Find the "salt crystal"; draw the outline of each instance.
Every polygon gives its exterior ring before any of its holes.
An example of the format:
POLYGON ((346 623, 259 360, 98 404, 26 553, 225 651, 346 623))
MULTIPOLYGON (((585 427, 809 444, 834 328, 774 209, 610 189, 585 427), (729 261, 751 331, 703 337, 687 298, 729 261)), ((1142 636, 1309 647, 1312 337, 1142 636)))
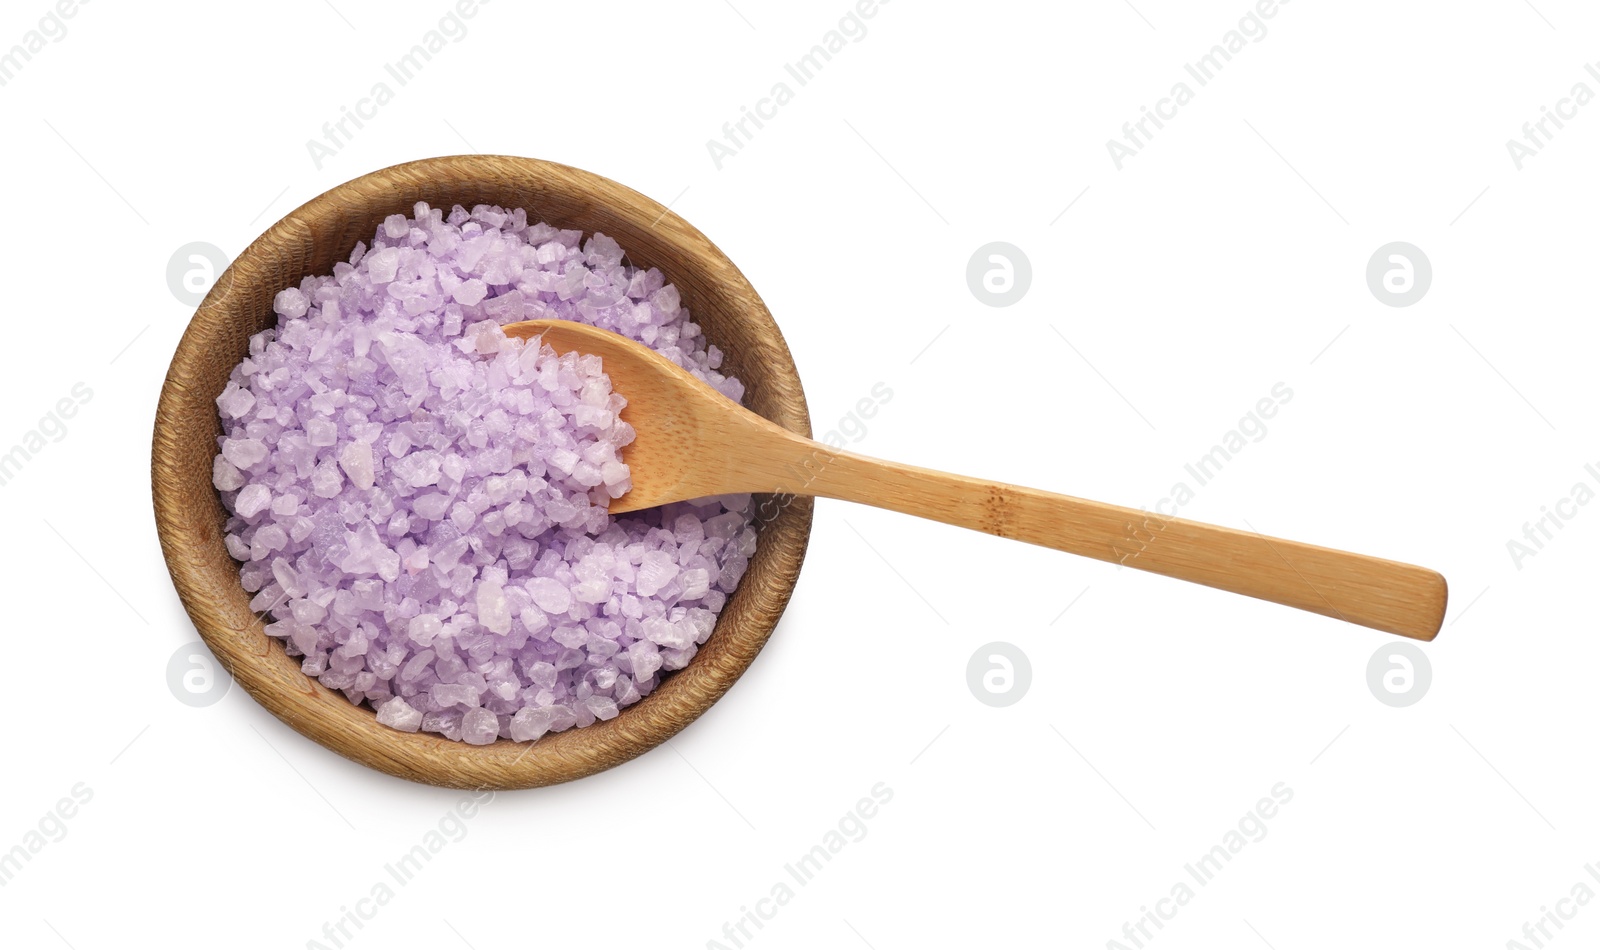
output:
POLYGON ((694 632, 693 638, 696 644, 703 644, 714 632, 717 615, 713 610, 702 607, 698 608, 690 608, 686 618, 694 632))
POLYGON ((441 706, 459 705, 464 706, 475 706, 478 702, 478 693, 469 686, 458 684, 437 683, 432 686, 430 692, 431 698, 441 706))
POLYGON ((420 679, 429 672, 430 666, 436 658, 435 652, 430 649, 425 649, 410 658, 400 670, 398 677, 402 682, 412 682, 420 679))
POLYGON ((421 647, 428 647, 442 630, 442 625, 438 617, 430 614, 422 614, 410 620, 408 627, 408 634, 411 640, 421 647))
POLYGON ((375 472, 371 443, 357 441, 348 443, 340 453, 339 463, 355 488, 364 491, 372 488, 375 483, 375 472))
POLYGON ((571 709, 564 704, 556 704, 549 707, 551 719, 550 731, 562 731, 576 724, 576 718, 571 709))
POLYGON ((749 521, 747 517, 731 512, 709 518, 704 524, 705 533, 709 538, 731 539, 748 525, 749 521))
POLYGON ((510 737, 516 741, 523 742, 536 740, 548 731, 556 715, 550 707, 523 707, 512 716, 509 727, 510 737))
POLYGON ((636 680, 647 678, 661 667, 661 658, 655 644, 647 640, 639 640, 630 645, 628 652, 633 671, 633 675, 636 680))
POLYGON ((220 491, 235 491, 245 484, 246 479, 245 475, 222 455, 218 455, 213 462, 213 484, 220 491))
POLYGON ((234 507, 235 513, 244 518, 251 518, 269 506, 271 499, 270 491, 266 486, 260 483, 251 483, 241 490, 235 500, 234 507))
POLYGON ((413 512, 431 521, 437 521, 442 519, 451 502, 450 496, 439 493, 429 493, 416 497, 413 502, 413 512))
POLYGON ((461 721, 462 740, 472 745, 484 745, 494 742, 498 736, 499 728, 498 719, 495 714, 487 709, 479 707, 467 711, 461 721))
POLYGON ((373 284, 387 284, 394 280, 398 269, 400 254, 399 249, 391 247, 376 251, 368 256, 364 262, 367 266, 367 273, 373 284))
POLYGON ((553 687, 558 679, 557 671, 553 665, 544 661, 538 661, 529 665, 527 669, 528 678, 536 685, 548 689, 553 687))
POLYGON ((619 711, 616 701, 611 698, 597 693, 588 697, 583 703, 598 720, 608 720, 616 717, 619 711))
POLYGON ((397 696, 377 706, 377 718, 380 723, 403 732, 417 732, 422 724, 423 713, 412 707, 403 699, 397 696))
POLYGON ((222 445, 221 456, 240 469, 248 469, 265 459, 268 453, 266 445, 258 439, 251 438, 239 439, 229 438, 222 445))
POLYGON ((555 614, 563 614, 571 607, 572 595, 569 589, 554 579, 539 577, 531 580, 528 584, 528 589, 535 603, 545 612, 555 614))
POLYGON ((591 426, 599 428, 609 427, 614 420, 614 414, 603 408, 580 404, 574 408, 574 421, 580 426, 591 426))
POLYGON ((236 382, 230 381, 222 394, 218 397, 217 401, 221 415, 225 418, 240 418, 247 414, 256 402, 256 398, 249 390, 241 388, 236 382))
POLYGON ((327 609, 309 600, 297 599, 290 602, 291 613, 295 621, 300 624, 311 625, 321 622, 327 615, 327 609))
POLYGON ((287 288, 276 295, 273 308, 276 313, 283 317, 291 319, 298 319, 306 315, 309 305, 309 300, 305 294, 297 288, 287 288))
POLYGON ((679 649, 667 649, 662 652, 664 670, 673 670, 682 669, 692 657, 695 651, 693 645, 679 649))
POLYGON ((681 545, 692 545, 697 544, 705 538, 704 526, 700 519, 692 514, 686 513, 678 516, 672 523, 675 541, 681 545))
POLYGON ((288 540, 287 532, 279 525, 274 522, 263 526, 256 532, 252 541, 253 549, 259 549, 264 552, 276 551, 284 547, 288 540))
POLYGON ((682 575, 683 589, 681 596, 682 600, 697 600, 704 596, 710 589, 710 578, 709 571, 701 568, 684 571, 682 575))
POLYGON ((463 282, 452 294, 453 299, 458 303, 467 306, 474 306, 484 299, 487 292, 487 286, 482 280, 475 278, 463 282))
POLYGON ((337 426, 330 420, 318 418, 314 418, 307 421, 305 425, 305 432, 310 445, 319 447, 334 445, 337 439, 337 426))
POLYGON ((484 580, 479 583, 476 596, 479 622, 494 633, 503 635, 510 632, 512 621, 509 603, 499 582, 488 580, 484 580))
POLYGON ((580 582, 573 590, 574 597, 581 603, 594 604, 604 604, 610 599, 612 592, 612 582, 606 578, 580 582))
POLYGON ((636 582, 636 590, 642 596, 651 597, 678 575, 679 569, 672 557, 662 552, 656 551, 645 555, 640 565, 636 582))
POLYGON ((327 461, 318 466, 310 481, 312 491, 316 496, 327 499, 338 495, 342 485, 342 479, 335 464, 327 461))
POLYGON ((487 301, 483 306, 484 312, 502 324, 522 320, 524 316, 524 297, 519 291, 513 290, 487 301))
MULTIPOLYGON (((620 706, 630 705, 642 698, 642 694, 632 678, 625 676, 621 676, 613 688, 613 694, 620 706)), ((650 688, 647 683, 646 689, 650 688)))
POLYGON ((653 617, 643 621, 644 634, 649 641, 667 649, 683 649, 693 645, 692 630, 686 630, 684 624, 671 622, 663 618, 653 617))

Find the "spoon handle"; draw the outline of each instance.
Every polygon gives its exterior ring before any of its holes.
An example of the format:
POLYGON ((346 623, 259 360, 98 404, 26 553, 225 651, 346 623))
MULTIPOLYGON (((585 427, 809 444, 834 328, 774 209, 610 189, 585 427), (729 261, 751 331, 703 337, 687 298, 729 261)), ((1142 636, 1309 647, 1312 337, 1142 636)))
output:
POLYGON ((788 459, 782 451, 769 456, 777 491, 827 497, 875 506, 1213 587, 1420 640, 1432 640, 1441 626, 1448 588, 1441 574, 1418 566, 1078 498, 883 461, 833 449, 790 434, 788 459))

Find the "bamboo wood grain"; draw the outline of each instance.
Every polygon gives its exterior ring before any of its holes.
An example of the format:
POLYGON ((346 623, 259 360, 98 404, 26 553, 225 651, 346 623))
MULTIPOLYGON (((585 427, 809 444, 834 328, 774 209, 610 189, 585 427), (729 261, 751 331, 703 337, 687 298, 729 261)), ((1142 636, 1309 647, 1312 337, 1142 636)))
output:
POLYGON ((1427 568, 1038 490, 873 459, 834 449, 784 429, 739 407, 658 353, 609 331, 561 321, 531 321, 506 327, 507 334, 540 339, 558 351, 597 354, 615 389, 630 402, 622 415, 637 431, 636 441, 624 450, 634 486, 610 507, 620 512, 722 493, 759 492, 830 497, 880 507, 1196 583, 1421 640, 1431 640, 1440 628, 1448 595, 1443 577, 1427 568))
POLYGON ((178 593, 203 640, 241 687, 286 724, 341 755, 404 779, 457 788, 526 788, 579 778, 639 756, 683 729, 726 692, 763 648, 790 597, 805 553, 813 511, 808 498, 768 508, 747 573, 725 606, 711 637, 687 667, 666 677, 655 691, 611 720, 545 737, 534 744, 502 741, 477 747, 426 734, 407 734, 379 725, 373 713, 306 676, 279 641, 266 635, 223 542, 224 511, 210 478, 221 428, 215 403, 253 334, 274 325, 274 294, 307 276, 328 274, 391 213, 410 213, 418 200, 443 208, 487 203, 527 209, 530 219, 615 237, 635 265, 661 268, 709 339, 726 353, 726 369, 746 384, 746 405, 776 425, 806 435, 811 430, 800 380, 782 335, 755 290, 727 257, 700 232, 656 201, 600 176, 558 164, 505 156, 457 156, 408 163, 368 174, 333 189, 287 215, 247 248, 219 279, 190 322, 170 365, 157 409, 152 450, 152 492, 162 550, 178 593))

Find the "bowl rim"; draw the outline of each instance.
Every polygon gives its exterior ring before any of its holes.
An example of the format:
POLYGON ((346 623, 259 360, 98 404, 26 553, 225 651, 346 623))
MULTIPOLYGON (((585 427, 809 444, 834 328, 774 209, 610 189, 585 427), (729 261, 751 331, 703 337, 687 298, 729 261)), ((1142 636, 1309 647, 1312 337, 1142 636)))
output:
POLYGON ((805 436, 812 431, 799 375, 780 330, 750 282, 715 244, 669 208, 625 186, 592 172, 544 160, 504 155, 455 155, 401 163, 353 178, 300 205, 261 234, 220 275, 181 337, 163 383, 155 417, 151 469, 155 517, 163 555, 181 601, 205 644, 227 672, 260 704, 290 727, 336 753, 393 776, 437 786, 482 789, 532 788, 585 777, 641 755, 683 730, 731 688, 769 639, 794 589, 812 528, 812 499, 804 496, 757 496, 760 535, 746 575, 719 615, 714 632, 689 663, 615 718, 525 743, 504 739, 479 747, 427 733, 403 733, 378 724, 374 713, 303 673, 279 640, 268 635, 238 577, 238 565, 223 545, 221 498, 211 483, 209 461, 200 472, 193 440, 222 432, 214 397, 195 384, 197 375, 215 372, 216 350, 247 338, 261 320, 260 303, 288 284, 272 275, 287 267, 311 274, 313 248, 336 223, 347 233, 354 219, 376 215, 375 205, 388 204, 390 213, 409 213, 418 199, 443 207, 466 202, 426 197, 429 192, 505 192, 515 188, 581 206, 573 213, 544 218, 531 200, 474 202, 527 207, 530 218, 569 228, 574 215, 606 218, 642 231, 660 250, 692 261, 694 274, 674 274, 651 254, 629 257, 636 265, 661 267, 694 315, 714 293, 735 324, 749 322, 758 352, 728 353, 746 364, 763 363, 767 418, 805 436))

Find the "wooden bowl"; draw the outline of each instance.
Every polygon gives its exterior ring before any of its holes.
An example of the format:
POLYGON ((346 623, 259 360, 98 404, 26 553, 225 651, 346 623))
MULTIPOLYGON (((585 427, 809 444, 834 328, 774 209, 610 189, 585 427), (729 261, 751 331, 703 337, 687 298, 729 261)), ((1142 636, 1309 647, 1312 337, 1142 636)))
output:
POLYGON ((273 296, 309 275, 328 274, 391 213, 410 213, 418 200, 446 209, 485 203, 528 209, 530 219, 615 237, 635 265, 661 268, 709 339, 726 352, 725 368, 744 382, 748 407, 799 434, 811 434, 801 382, 783 337, 755 290, 727 257, 701 233, 663 205, 606 178, 560 164, 504 156, 458 156, 417 161, 377 171, 332 189, 289 214, 248 247, 219 279, 188 325, 166 376, 155 421, 152 470, 155 515, 165 559, 181 600, 206 644, 232 676, 261 704, 300 733, 351 759, 401 778, 455 788, 527 788, 581 778, 639 756, 682 730, 728 690, 764 646, 791 595, 807 544, 813 511, 810 498, 755 500, 777 515, 764 523, 746 574, 720 616, 712 635, 686 667, 666 677, 656 690, 612 719, 523 743, 504 740, 478 747, 423 733, 403 733, 378 724, 374 713, 305 675, 280 641, 265 634, 223 541, 225 513, 211 477, 221 426, 215 400, 247 350, 249 336, 275 324, 273 296))

